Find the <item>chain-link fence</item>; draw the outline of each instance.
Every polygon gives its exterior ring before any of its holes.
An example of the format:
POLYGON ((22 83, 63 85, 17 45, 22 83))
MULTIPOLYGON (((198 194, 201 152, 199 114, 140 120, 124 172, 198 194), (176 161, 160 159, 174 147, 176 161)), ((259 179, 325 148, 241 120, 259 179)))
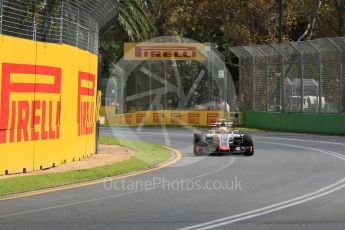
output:
POLYGON ((46 42, 68 44, 91 52, 97 55, 98 51, 98 37, 99 29, 108 23, 116 14, 116 0, 97 0, 93 1, 71 0, 58 1, 50 0, 40 1, 14 0, 0 0, 0 33, 7 35, 23 38, 46 42))
POLYGON ((345 72, 343 68, 345 60, 345 37, 338 37, 336 38, 328 38, 299 42, 293 42, 285 44, 276 44, 253 46, 232 47, 231 50, 239 59, 240 90, 240 106, 242 110, 269 111, 303 112, 316 113, 345 113, 345 72))
MULTIPOLYGON (((209 44, 206 44, 204 54, 206 60, 176 60, 167 58, 166 60, 122 60, 115 68, 109 81, 108 85, 102 84, 105 97, 112 98, 116 98, 117 104, 119 104, 119 113, 152 110, 212 110, 235 111, 236 107, 235 90, 230 74, 225 65, 224 60, 224 56, 209 44), (233 90, 226 90, 231 87, 233 90), (114 92, 118 93, 115 96, 114 92)), ((168 43, 173 38, 166 37, 162 44, 168 43)))

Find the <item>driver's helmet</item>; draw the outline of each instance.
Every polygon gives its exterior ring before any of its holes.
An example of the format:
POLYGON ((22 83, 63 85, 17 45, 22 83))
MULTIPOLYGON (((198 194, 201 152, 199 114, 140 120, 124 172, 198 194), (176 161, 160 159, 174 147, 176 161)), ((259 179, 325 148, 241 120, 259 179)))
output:
POLYGON ((225 127, 220 127, 218 131, 220 131, 218 132, 222 134, 227 133, 227 128, 225 127))

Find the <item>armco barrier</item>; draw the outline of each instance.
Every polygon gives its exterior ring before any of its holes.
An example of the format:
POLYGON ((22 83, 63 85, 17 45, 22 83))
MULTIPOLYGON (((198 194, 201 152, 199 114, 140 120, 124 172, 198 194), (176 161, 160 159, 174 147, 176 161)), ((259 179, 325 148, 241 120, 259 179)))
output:
POLYGON ((311 132, 329 134, 345 134, 345 115, 337 114, 317 114, 295 113, 282 113, 266 112, 246 111, 245 114, 245 125, 248 127, 258 128, 262 128, 286 131, 311 132))
POLYGON ((115 114, 115 109, 110 107, 102 107, 100 114, 105 117, 105 125, 141 125, 139 124, 148 125, 160 125, 160 124, 181 126, 186 125, 204 126, 208 126, 212 122, 219 120, 217 119, 229 118, 233 120, 236 120, 238 125, 243 124, 243 117, 241 113, 228 113, 226 114, 222 111, 206 111, 184 110, 165 110, 143 111, 139 111, 131 113, 121 114, 115 114))
POLYGON ((0 35, 0 70, 1 74, 0 83, 0 175, 24 172, 55 166, 65 162, 69 162, 89 156, 95 152, 95 128, 97 77, 97 56, 69 45, 45 43, 0 35))

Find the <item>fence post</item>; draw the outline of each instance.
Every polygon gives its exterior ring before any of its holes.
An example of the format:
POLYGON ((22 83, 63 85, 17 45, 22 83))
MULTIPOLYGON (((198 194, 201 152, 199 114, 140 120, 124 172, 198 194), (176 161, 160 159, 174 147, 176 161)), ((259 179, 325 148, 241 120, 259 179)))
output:
POLYGON ((168 100, 167 96, 168 92, 167 85, 167 65, 166 60, 163 60, 164 74, 164 109, 166 110, 168 109, 167 98, 168 100))
POLYGON ((330 43, 339 51, 341 57, 339 63, 339 113, 342 113, 343 107, 342 100, 343 94, 342 89, 343 81, 342 83, 343 71, 343 65, 342 60, 343 56, 342 54, 342 50, 332 39, 328 38, 327 38, 330 43))
POLYGON ((289 44, 293 47, 293 49, 299 53, 300 57, 300 74, 301 82, 300 80, 301 86, 300 85, 301 90, 300 96, 301 96, 300 100, 301 104, 301 109, 300 107, 301 112, 303 112, 304 96, 304 66, 303 59, 304 57, 303 52, 302 52, 296 47, 294 47, 296 46, 292 43, 289 44))
POLYGON ((284 78, 285 74, 284 73, 285 69, 284 71, 284 61, 282 53, 279 53, 280 59, 280 78, 281 82, 280 87, 280 104, 281 108, 280 111, 284 111, 285 109, 284 103, 285 101, 285 95, 284 78))
POLYGON ((280 104, 282 113, 284 110, 285 112, 284 99, 285 95, 284 90, 285 92, 284 81, 284 74, 285 76, 284 69, 284 57, 283 53, 272 44, 269 44, 270 47, 276 52, 277 52, 280 58, 280 69, 279 67, 281 81, 280 88, 280 104))
POLYGON ((340 64, 340 82, 339 80, 340 86, 339 84, 340 90, 340 96, 339 94, 340 101, 339 99, 340 105, 340 113, 342 113, 344 108, 343 107, 343 102, 342 104, 344 94, 343 92, 344 88, 343 90, 343 84, 344 84, 342 76, 343 76, 343 61, 341 61, 340 64))
POLYGON ((322 103, 322 76, 323 72, 322 57, 321 51, 310 41, 307 41, 310 46, 318 53, 318 58, 319 70, 319 74, 318 97, 318 113, 321 113, 322 103))
POLYGON ((37 13, 35 12, 33 16, 33 39, 32 37, 33 41, 36 41, 36 25, 37 27, 36 23, 37 13))
POLYGON ((90 38, 91 34, 90 31, 91 19, 90 21, 91 17, 92 16, 88 15, 88 28, 87 26, 88 32, 87 45, 87 49, 90 53, 91 52, 90 47, 90 38))
POLYGON ((242 79, 241 81, 242 75, 242 61, 240 56, 238 56, 239 60, 239 101, 240 103, 238 107, 242 109, 243 107, 243 98, 242 94, 243 90, 242 85, 242 79))
POLYGON ((60 3, 62 4, 61 7, 60 22, 60 44, 64 43, 63 42, 63 28, 64 12, 64 2, 60 3))
POLYGON ((266 98, 266 111, 268 111, 268 77, 269 71, 268 58, 264 51, 259 47, 255 45, 255 48, 264 56, 265 60, 265 69, 264 74, 265 72, 265 76, 266 84, 265 82, 266 98))
MULTIPOLYGON (((152 76, 152 67, 150 59, 149 61, 146 61, 147 64, 148 62, 148 67, 150 75, 149 76, 149 107, 150 109, 148 110, 153 110, 152 102, 153 98, 152 91, 152 79, 151 74, 152 76)), ((181 96, 179 96, 179 101, 180 103, 181 96)), ((176 63, 176 67, 177 69, 177 65, 176 63)))
POLYGON ((256 71, 255 56, 249 51, 247 47, 244 47, 244 50, 248 53, 252 60, 252 110, 255 111, 256 99, 256 71))
POLYGON ((3 20, 3 0, 0 0, 0 16, 1 20, 0 29, 0 34, 2 34, 3 20))
POLYGON ((78 47, 79 41, 79 30, 80 16, 80 11, 78 7, 77 14, 77 24, 76 22, 77 29, 76 44, 75 46, 78 47))
POLYGON ((255 111, 256 105, 256 67, 255 58, 253 54, 252 57, 252 65, 253 63, 252 68, 252 100, 253 102, 252 107, 253 111, 255 111))

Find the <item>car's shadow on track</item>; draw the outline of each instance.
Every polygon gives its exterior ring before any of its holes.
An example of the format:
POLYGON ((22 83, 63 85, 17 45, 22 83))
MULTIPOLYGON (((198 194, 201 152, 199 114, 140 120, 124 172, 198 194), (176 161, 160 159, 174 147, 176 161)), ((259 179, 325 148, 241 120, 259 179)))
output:
MULTIPOLYGON (((241 153, 233 153, 229 154, 223 153, 212 153, 210 154, 201 155, 199 156, 206 157, 247 157, 249 156, 245 156, 241 153)), ((192 154, 194 155, 193 152, 192 154)), ((198 157, 197 155, 196 157, 198 157)))

